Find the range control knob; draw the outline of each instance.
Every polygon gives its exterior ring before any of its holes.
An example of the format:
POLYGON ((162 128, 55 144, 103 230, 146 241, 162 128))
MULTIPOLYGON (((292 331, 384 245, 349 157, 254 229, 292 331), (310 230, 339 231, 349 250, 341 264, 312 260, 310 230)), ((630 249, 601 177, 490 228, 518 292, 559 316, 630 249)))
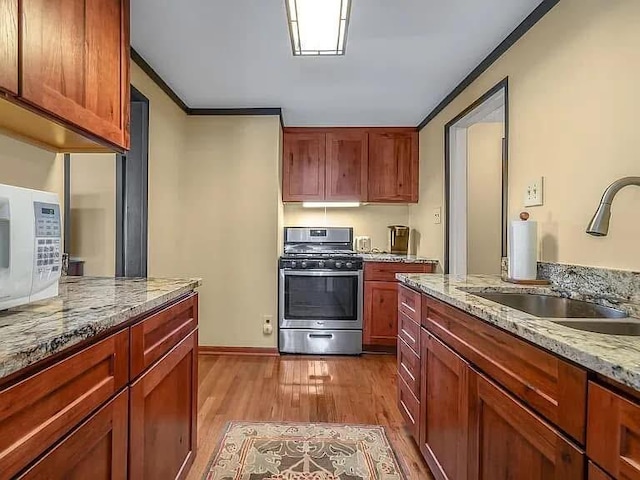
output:
POLYGON ((324 268, 325 264, 326 263, 322 260, 321 259, 318 263, 318 267, 320 268, 324 268))
POLYGON ((304 261, 301 263, 301 267, 304 268, 308 267, 307 266, 307 262, 305 261, 304 261))
POLYGON ((352 268, 353 266, 352 262, 347 262, 346 265, 347 268, 352 268))
POLYGON ((290 267, 293 268, 295 268, 297 266, 297 262, 295 261, 291 261, 290 263, 290 267))
POLYGON ((336 261, 335 263, 335 267, 337 268, 341 268, 342 266, 342 262, 340 261, 336 261))

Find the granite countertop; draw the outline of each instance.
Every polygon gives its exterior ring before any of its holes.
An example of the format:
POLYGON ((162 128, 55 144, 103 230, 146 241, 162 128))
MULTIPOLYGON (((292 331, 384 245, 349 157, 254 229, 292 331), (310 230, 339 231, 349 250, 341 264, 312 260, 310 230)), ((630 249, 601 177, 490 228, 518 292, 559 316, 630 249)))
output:
MULTIPOLYGON (((496 275, 478 275, 460 276, 429 274, 397 274, 396 277, 403 283, 512 333, 541 347, 588 369, 640 391, 640 337, 601 334, 573 329, 490 301, 474 295, 472 293, 493 292, 515 292, 538 293, 579 298, 575 295, 561 292, 553 287, 542 287, 518 285, 504 282, 496 275)), ((639 311, 637 305, 620 303, 614 304, 604 299, 596 302, 626 310, 633 314, 639 311)))
POLYGON ((415 263, 434 264, 438 264, 438 260, 415 256, 416 255, 403 255, 387 253, 358 253, 358 255, 362 256, 365 262, 374 262, 397 263, 415 263))
POLYGON ((0 379, 20 370, 148 311, 192 291, 202 283, 199 279, 136 279, 81 277, 63 277, 60 282, 59 296, 0 312, 0 379))

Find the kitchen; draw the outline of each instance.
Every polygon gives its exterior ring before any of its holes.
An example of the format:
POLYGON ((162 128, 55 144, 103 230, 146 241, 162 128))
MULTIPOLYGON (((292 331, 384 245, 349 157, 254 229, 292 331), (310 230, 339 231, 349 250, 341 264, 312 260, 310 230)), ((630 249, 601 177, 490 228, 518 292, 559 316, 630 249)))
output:
MULTIPOLYGON (((345 54, 335 60, 359 59, 367 22, 376 30, 385 18, 412 58, 412 65, 389 63, 407 74, 392 93, 381 77, 379 118, 368 121, 354 115, 374 116, 375 109, 325 97, 335 89, 312 78, 324 78, 315 59, 292 56, 285 1, 274 7, 200 5, 178 12, 131 2, 132 63, 117 71, 129 74, 130 84, 148 100, 148 184, 146 270, 149 278, 185 279, 178 286, 164 279, 155 284, 97 283, 87 291, 81 282, 116 276, 118 157, 112 152, 127 150, 124 133, 55 111, 55 82, 48 79, 48 96, 35 97, 39 75, 26 75, 32 66, 27 40, 15 58, 17 87, 3 87, 2 128, 11 135, 0 135, 0 183, 57 193, 69 256, 84 261, 84 277, 69 277, 61 282, 58 297, 18 307, 19 316, 1 316, 2 395, 61 362, 113 334, 129 331, 131 356, 138 324, 168 301, 185 300, 173 317, 176 335, 145 360, 128 357, 129 373, 75 412, 72 420, 34 439, 18 429, 20 414, 0 416, 0 427, 33 442, 1 444, 2 476, 23 475, 49 457, 66 466, 53 445, 68 445, 81 424, 124 391, 131 395, 123 410, 129 415, 114 470, 107 478, 141 477, 134 468, 150 468, 149 475, 161 478, 162 448, 134 434, 157 427, 154 415, 165 415, 155 397, 148 396, 150 423, 133 425, 143 401, 133 402, 133 394, 189 378, 199 391, 175 403, 185 413, 190 400, 198 403, 176 437, 197 433, 192 451, 163 461, 191 465, 170 477, 202 478, 230 422, 311 422, 383 426, 401 469, 394 478, 590 478, 635 478, 633 428, 639 386, 635 380, 636 337, 587 332, 533 317, 462 290, 471 286, 445 285, 440 274, 456 269, 463 248, 447 236, 457 220, 446 212, 456 170, 447 171, 445 134, 452 121, 508 77, 508 188, 500 195, 509 223, 526 209, 537 224, 539 273, 553 285, 514 287, 547 292, 573 292, 621 309, 637 303, 637 188, 625 186, 614 200, 608 235, 599 239, 585 232, 606 187, 619 178, 637 176, 634 118, 638 59, 637 4, 630 0, 615 2, 563 0, 556 2, 524 2, 510 10, 492 1, 493 17, 503 19, 502 29, 461 32, 456 17, 474 26, 483 6, 426 15, 435 4, 392 11, 353 0, 345 54), (353 227, 352 237, 370 236, 372 249, 388 251, 392 225, 409 226, 409 255, 435 264, 435 275, 382 276, 377 291, 381 299, 397 299, 399 280, 410 287, 404 303, 416 310, 397 314, 398 304, 370 311, 405 325, 433 348, 402 348, 413 368, 436 355, 470 378, 480 371, 485 403, 496 385, 526 416, 517 418, 546 440, 541 459, 524 447, 518 452, 541 461, 525 471, 505 461, 499 443, 484 453, 493 458, 473 467, 478 448, 454 449, 459 456, 451 460, 448 441, 432 430, 431 456, 397 401, 398 385, 418 425, 456 425, 456 445, 475 437, 458 425, 468 416, 432 417, 421 389, 431 381, 462 388, 442 371, 423 382, 410 386, 393 356, 378 353, 352 357, 279 355, 278 261, 285 248, 285 227, 353 227), (288 202, 284 175, 288 129, 325 126, 373 129, 359 144, 370 168, 384 148, 374 142, 378 128, 414 128, 417 152, 404 157, 417 162, 416 190, 397 203, 375 200, 376 176, 360 181, 362 206, 304 208, 300 201, 288 202), (223 56, 224 35, 259 14, 261 21, 249 34, 249 42, 273 50, 295 66, 287 74, 315 100, 316 120, 275 96, 273 73, 238 44, 237 59, 223 56), (416 40, 438 29, 441 21, 462 45, 476 44, 474 61, 459 62, 457 73, 425 68, 416 58, 441 55, 416 40), (525 371, 494 345, 478 345, 460 333, 447 333, 464 313, 476 330, 531 355, 539 365, 550 365, 542 378, 533 373, 522 384, 488 365, 502 365, 502 372, 525 371), (73 322, 57 321, 49 336, 35 327, 49 315, 64 312, 64 297, 73 294, 86 299, 79 312, 103 311, 104 317, 73 331, 73 322), (571 372, 575 411, 568 426, 552 385, 569 388, 556 372, 571 372), (183 373, 160 383, 156 367, 178 346, 183 357, 170 356, 183 373), (191 47, 174 39, 210 45, 218 64, 182 54, 191 47), (261 97, 235 97, 244 77, 264 79, 261 97), (530 184, 542 176, 543 204, 526 207, 523 200, 530 184), (575 459, 581 471, 556 469, 555 455, 575 459), (627 441, 621 443, 606 427, 622 421, 627 441), (613 420, 605 412, 592 418, 596 400, 606 412, 624 412, 613 420), (216 28, 194 28, 200 17, 216 23, 216 28), (279 39, 273 45, 264 40, 265 28, 279 39), (63 342, 55 332, 75 332, 63 342), (46 349, 46 338, 54 338, 55 350, 46 349), (589 428, 601 424, 595 442, 589 428), (179 30, 162 38, 168 24, 179 30), (24 335, 22 347, 10 335, 24 335), (129 307, 134 313, 115 319, 129 307)), ((391 40, 369 46, 390 62, 403 50, 391 40)), ((412 339, 385 332, 375 346, 382 351, 412 339)), ((377 67, 348 92, 355 100, 364 84, 374 89, 377 67)), ((17 4, 23 18, 44 2, 4 2, 2 6, 17 4)), ((332 160, 325 133, 315 159, 332 160)), ((497 439, 513 433, 490 415, 497 439)), ((56 479, 73 474, 52 470, 30 473, 56 479)), ((493 262, 492 283, 509 267, 493 262)), ((329 187, 327 168, 314 178, 329 187)), ((431 392, 448 405, 445 388, 431 392)), ((38 419, 53 417, 53 407, 45 407, 38 419)), ((45 18, 71 14, 61 9, 45 18)), ((366 303, 363 299, 363 327, 366 331, 366 303)), ((117 56, 128 65, 128 52, 117 56)))

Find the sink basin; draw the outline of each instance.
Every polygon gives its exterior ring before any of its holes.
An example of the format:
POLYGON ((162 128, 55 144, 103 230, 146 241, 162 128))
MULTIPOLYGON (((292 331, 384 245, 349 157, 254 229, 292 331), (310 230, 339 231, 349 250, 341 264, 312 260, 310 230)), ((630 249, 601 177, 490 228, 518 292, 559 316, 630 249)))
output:
POLYGON ((640 336, 640 321, 630 320, 558 320, 553 322, 555 323, 572 328, 597 333, 615 335, 640 336))
POLYGON ((616 309, 603 306, 588 302, 577 300, 538 294, 514 293, 475 293, 474 295, 530 314, 535 316, 549 318, 591 318, 595 319, 600 318, 619 319, 629 316, 624 312, 616 309))

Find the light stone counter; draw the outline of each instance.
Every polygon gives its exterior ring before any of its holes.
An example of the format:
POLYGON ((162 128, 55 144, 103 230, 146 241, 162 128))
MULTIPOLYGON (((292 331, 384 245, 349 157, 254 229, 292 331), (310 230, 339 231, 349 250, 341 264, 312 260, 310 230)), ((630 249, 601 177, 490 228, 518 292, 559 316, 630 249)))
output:
MULTIPOLYGON (((582 297, 574 292, 563 292, 560 287, 537 287, 516 285, 502 281, 499 276, 483 275, 458 276, 431 274, 397 274, 396 277, 404 284, 464 311, 588 369, 640 391, 640 337, 601 334, 578 330, 557 324, 548 319, 540 318, 490 301, 474 295, 472 293, 493 292, 521 292, 538 293, 576 298, 582 297)), ((610 297, 600 299, 589 295, 588 300, 621 309, 633 314, 640 311, 637 304, 614 300, 610 297)))
POLYGON ((409 263, 436 264, 439 263, 437 259, 432 259, 410 255, 402 255, 386 253, 358 253, 357 255, 363 257, 364 262, 373 262, 396 263, 409 263))
POLYGON ((0 312, 0 379, 31 365, 65 349, 99 334, 192 291, 202 283, 199 279, 127 279, 84 277, 62 277, 60 284, 60 293, 58 297, 14 308, 0 312))

